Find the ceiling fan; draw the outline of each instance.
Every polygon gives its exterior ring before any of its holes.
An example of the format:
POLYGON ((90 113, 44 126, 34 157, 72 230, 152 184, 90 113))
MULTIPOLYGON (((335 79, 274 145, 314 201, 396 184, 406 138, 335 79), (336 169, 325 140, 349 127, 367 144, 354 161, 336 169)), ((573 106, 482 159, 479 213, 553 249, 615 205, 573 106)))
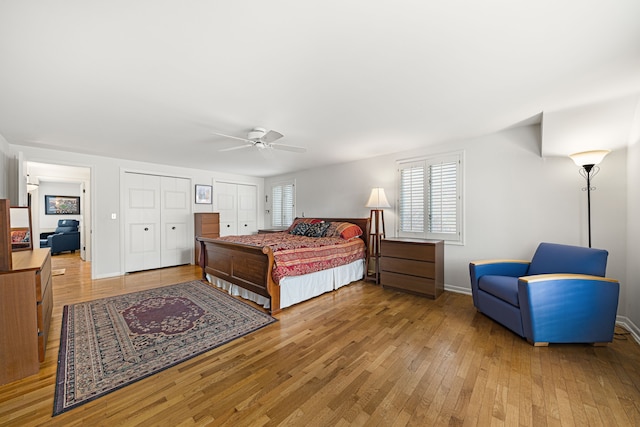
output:
POLYGON ((306 148, 296 146, 277 143, 273 143, 283 137, 282 133, 272 130, 267 131, 265 128, 255 128, 248 133, 247 138, 244 138, 213 132, 214 134, 236 140, 243 141, 244 145, 221 149, 219 151, 221 152, 230 151, 247 148, 268 149, 274 149, 302 153, 306 153, 306 148))

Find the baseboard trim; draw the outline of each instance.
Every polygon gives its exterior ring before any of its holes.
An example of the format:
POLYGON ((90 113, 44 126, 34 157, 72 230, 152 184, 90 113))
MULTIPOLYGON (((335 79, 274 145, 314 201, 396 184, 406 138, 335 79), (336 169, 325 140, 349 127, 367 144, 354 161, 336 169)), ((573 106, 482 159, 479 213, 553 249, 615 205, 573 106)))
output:
POLYGON ((616 323, 618 325, 630 332, 630 334, 639 345, 640 343, 640 328, 631 321, 628 317, 624 316, 617 316, 616 323))
POLYGON ((95 275, 97 276, 92 279, 101 279, 117 277, 122 276, 122 274, 118 272, 119 273, 111 273, 95 275))
POLYGON ((457 293, 468 295, 472 295, 471 290, 470 288, 449 285, 445 284, 444 286, 444 290, 452 292, 457 293))

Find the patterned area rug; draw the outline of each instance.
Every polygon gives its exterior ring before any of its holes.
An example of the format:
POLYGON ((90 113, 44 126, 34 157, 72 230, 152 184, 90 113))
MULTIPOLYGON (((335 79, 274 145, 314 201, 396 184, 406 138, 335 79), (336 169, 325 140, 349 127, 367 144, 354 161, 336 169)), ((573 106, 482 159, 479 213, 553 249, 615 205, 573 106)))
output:
POLYGON ((184 283, 72 305, 64 307, 54 403, 54 416, 168 368, 256 330, 276 321, 274 318, 200 281, 184 283))

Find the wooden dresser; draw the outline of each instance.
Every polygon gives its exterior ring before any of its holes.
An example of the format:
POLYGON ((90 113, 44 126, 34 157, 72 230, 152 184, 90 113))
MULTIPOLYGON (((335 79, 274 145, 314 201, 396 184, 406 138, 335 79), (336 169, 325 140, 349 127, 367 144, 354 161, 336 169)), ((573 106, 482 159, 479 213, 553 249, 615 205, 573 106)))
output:
POLYGON ((433 299, 437 298, 444 290, 444 242, 440 240, 434 240, 403 238, 395 238, 391 239, 382 239, 380 249, 380 283, 385 288, 390 288, 429 297, 433 299))
POLYGON ((53 306, 53 302, 50 249, 46 248, 12 253, 12 269, 0 272, 0 351, 0 384, 5 384, 39 372, 40 363, 44 361, 46 347, 53 306))
MULTIPOLYGON (((195 237, 201 237, 216 238, 220 237, 219 213, 195 213, 194 216, 195 223, 194 224, 194 231, 195 237)), ((195 240, 195 264, 199 265, 200 247, 200 243, 195 240)))

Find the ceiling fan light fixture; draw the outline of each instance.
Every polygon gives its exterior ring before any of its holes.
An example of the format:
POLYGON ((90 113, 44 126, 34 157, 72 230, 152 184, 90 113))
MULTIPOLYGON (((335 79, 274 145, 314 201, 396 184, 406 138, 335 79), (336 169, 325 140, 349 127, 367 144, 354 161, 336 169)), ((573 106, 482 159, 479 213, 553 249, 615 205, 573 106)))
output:
POLYGON ((273 149, 301 153, 306 153, 306 148, 297 146, 277 143, 273 143, 283 137, 284 135, 276 131, 272 130, 267 131, 266 129, 257 127, 248 132, 246 138, 229 135, 217 132, 212 132, 213 134, 232 139, 244 142, 244 145, 220 149, 218 151, 222 152, 233 151, 248 148, 257 148, 258 150, 273 149))
POLYGON ((266 130, 262 128, 255 128, 249 132, 248 135, 248 139, 254 141, 258 141, 266 134, 266 130))

